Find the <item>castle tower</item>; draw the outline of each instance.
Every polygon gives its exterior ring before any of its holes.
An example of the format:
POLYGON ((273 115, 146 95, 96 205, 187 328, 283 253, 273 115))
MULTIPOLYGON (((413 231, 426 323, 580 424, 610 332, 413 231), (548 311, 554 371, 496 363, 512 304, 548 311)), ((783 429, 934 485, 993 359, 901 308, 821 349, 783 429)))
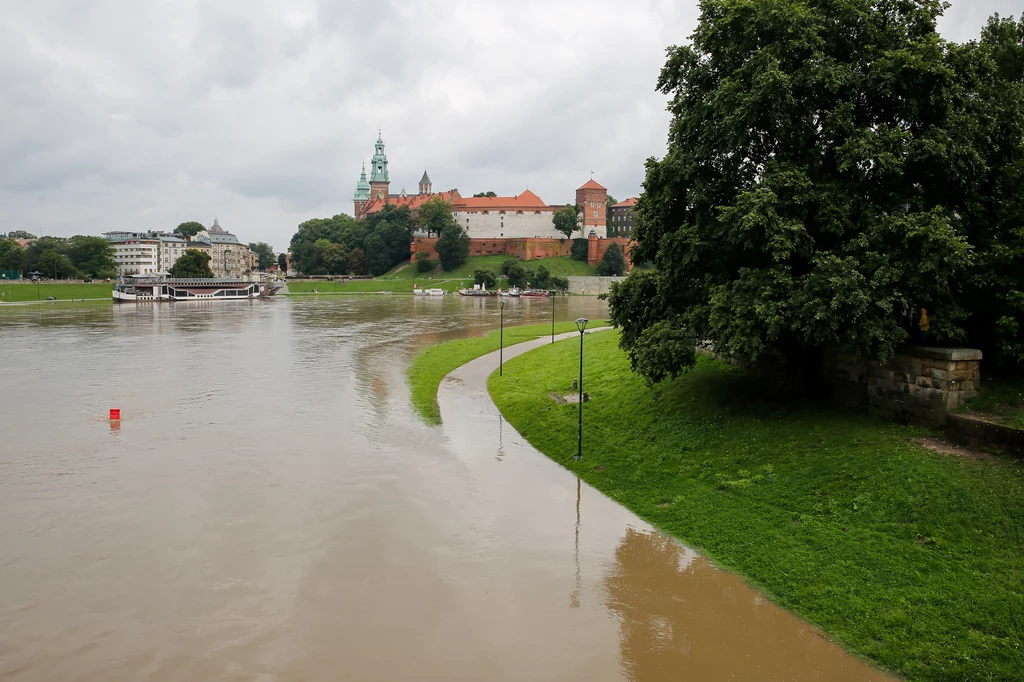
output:
POLYGON ((607 202, 607 189, 592 179, 576 190, 576 202, 581 208, 581 214, 583 221, 581 237, 587 238, 592 230, 596 235, 599 239, 607 237, 607 224, 606 220, 607 202))
POLYGON ((432 184, 430 179, 425 169, 423 176, 419 182, 419 195, 428 195, 432 194, 432 184))
POLYGON ((388 163, 385 151, 385 146, 380 134, 376 142, 374 155, 371 161, 371 176, 369 181, 371 194, 371 198, 380 198, 387 199, 389 190, 389 184, 388 163))
POLYGON ((361 174, 353 197, 354 203, 354 217, 359 218, 362 214, 363 208, 369 200, 371 196, 371 187, 366 177, 365 168, 365 162, 363 162, 361 174))

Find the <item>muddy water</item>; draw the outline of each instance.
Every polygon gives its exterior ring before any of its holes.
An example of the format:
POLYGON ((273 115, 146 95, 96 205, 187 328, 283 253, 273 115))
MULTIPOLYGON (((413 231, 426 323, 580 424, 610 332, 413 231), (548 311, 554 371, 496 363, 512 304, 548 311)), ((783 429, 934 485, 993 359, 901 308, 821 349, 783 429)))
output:
MULTIPOLYGON (((487 359, 442 388, 443 428, 426 428, 411 413, 402 371, 417 348, 435 341, 484 332, 498 323, 494 301, 417 299, 395 296, 55 309, 46 306, 0 310, 0 678, 7 680, 865 680, 882 678, 700 557, 665 538, 528 448, 498 416, 479 389, 487 359), (119 430, 102 420, 110 406, 123 410, 119 430)), ((516 301, 505 308, 506 323, 549 320, 547 301, 516 301)), ((599 317, 605 304, 593 299, 559 301, 558 318, 599 317)))

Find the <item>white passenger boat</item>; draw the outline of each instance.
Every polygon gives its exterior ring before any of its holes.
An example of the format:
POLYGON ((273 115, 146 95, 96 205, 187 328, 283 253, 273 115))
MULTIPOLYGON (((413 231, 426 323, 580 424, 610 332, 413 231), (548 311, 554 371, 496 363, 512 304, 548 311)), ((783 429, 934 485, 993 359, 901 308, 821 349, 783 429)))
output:
POLYGON ((444 296, 446 292, 440 288, 420 289, 416 288, 416 286, 414 283, 414 295, 435 296, 444 296))
POLYGON ((165 301, 218 300, 230 300, 249 299, 272 295, 273 291, 261 283, 234 278, 184 278, 140 277, 127 277, 115 284, 112 294, 114 303, 165 301))

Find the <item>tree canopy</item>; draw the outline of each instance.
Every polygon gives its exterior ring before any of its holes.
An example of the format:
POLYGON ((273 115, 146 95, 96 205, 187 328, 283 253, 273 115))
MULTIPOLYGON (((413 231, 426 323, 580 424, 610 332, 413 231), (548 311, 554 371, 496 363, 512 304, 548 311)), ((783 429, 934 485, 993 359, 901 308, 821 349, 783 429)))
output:
POLYGON ((198 249, 187 249, 169 270, 170 276, 181 278, 213 278, 213 273, 209 265, 211 258, 210 254, 198 249))
POLYGON ((257 266, 259 270, 264 271, 278 262, 272 247, 268 244, 263 242, 257 242, 251 243, 247 246, 257 255, 258 262, 257 266))
POLYGON ((72 238, 69 245, 68 254, 70 260, 74 266, 82 275, 90 277, 116 277, 117 267, 114 259, 115 249, 107 239, 101 237, 80 235, 72 238))
POLYGON ((555 230, 564 234, 566 238, 570 238, 574 232, 580 229, 580 221, 581 209, 579 205, 567 205, 564 208, 554 212, 553 217, 553 222, 555 230))
POLYGON ((51 248, 41 253, 36 263, 36 269, 45 277, 51 277, 54 279, 66 279, 76 277, 78 273, 71 261, 67 256, 55 249, 51 248))
POLYGON ((450 203, 444 201, 438 197, 434 197, 423 204, 419 209, 418 222, 419 227, 427 231, 428 235, 440 236, 445 228, 455 224, 455 220, 452 215, 450 203))
POLYGON ((466 262, 469 252, 470 238, 462 226, 456 224, 443 231, 435 246, 442 270, 451 270, 466 262))
POLYGON ((189 238, 194 236, 207 228, 201 223, 196 221, 187 221, 179 224, 173 231, 174 234, 183 238, 189 238))
POLYGON ((622 276, 626 271, 627 266, 622 248, 617 243, 612 242, 608 247, 598 264, 596 268, 596 274, 600 276, 622 276))
POLYGON ((0 270, 22 270, 24 265, 25 257, 25 253, 20 244, 12 238, 0 238, 0 270))
MULTIPOLYGON (((1011 21, 992 22, 980 45, 949 46, 935 32, 941 0, 706 0, 691 45, 671 47, 657 87, 672 99, 668 152, 662 160, 648 159, 643 193, 636 207, 634 262, 654 262, 657 270, 633 275, 611 293, 611 316, 635 370, 651 382, 675 375, 694 363, 693 344, 710 341, 717 350, 751 360, 771 356, 797 367, 828 343, 862 356, 888 358, 908 335, 897 311, 927 307, 934 335, 941 341, 966 342, 969 316, 981 306, 978 296, 993 280, 973 277, 985 247, 981 235, 1001 244, 1021 243, 1019 203, 1006 193, 1024 179, 1021 151, 1021 25, 1011 21)), ((990 267, 1007 275, 1020 257, 1005 254, 990 267)))
POLYGON ((484 192, 477 193, 473 195, 474 198, 485 197, 497 197, 497 194, 493 191, 488 191, 484 192))
POLYGON ((293 265, 300 272, 313 275, 324 274, 366 274, 381 275, 398 264, 409 260, 413 226, 412 217, 408 208, 389 205, 382 210, 359 221, 343 213, 327 219, 311 219, 300 224, 290 243, 293 265), (324 244, 317 245, 320 240, 337 245, 341 248, 325 251, 324 244), (347 266, 342 266, 342 250, 346 255, 347 266), (329 255, 330 263, 324 258, 329 255))
POLYGON ((37 236, 24 230, 13 230, 7 233, 7 237, 10 239, 33 239, 37 236))

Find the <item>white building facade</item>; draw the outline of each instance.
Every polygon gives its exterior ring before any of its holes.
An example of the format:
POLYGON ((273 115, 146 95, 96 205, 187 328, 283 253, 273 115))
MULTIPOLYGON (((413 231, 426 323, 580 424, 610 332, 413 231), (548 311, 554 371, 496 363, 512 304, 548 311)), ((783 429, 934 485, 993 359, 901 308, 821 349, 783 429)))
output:
POLYGON ((160 250, 160 240, 155 233, 110 232, 103 234, 111 243, 115 250, 114 257, 118 275, 155 274, 161 271, 160 250))

